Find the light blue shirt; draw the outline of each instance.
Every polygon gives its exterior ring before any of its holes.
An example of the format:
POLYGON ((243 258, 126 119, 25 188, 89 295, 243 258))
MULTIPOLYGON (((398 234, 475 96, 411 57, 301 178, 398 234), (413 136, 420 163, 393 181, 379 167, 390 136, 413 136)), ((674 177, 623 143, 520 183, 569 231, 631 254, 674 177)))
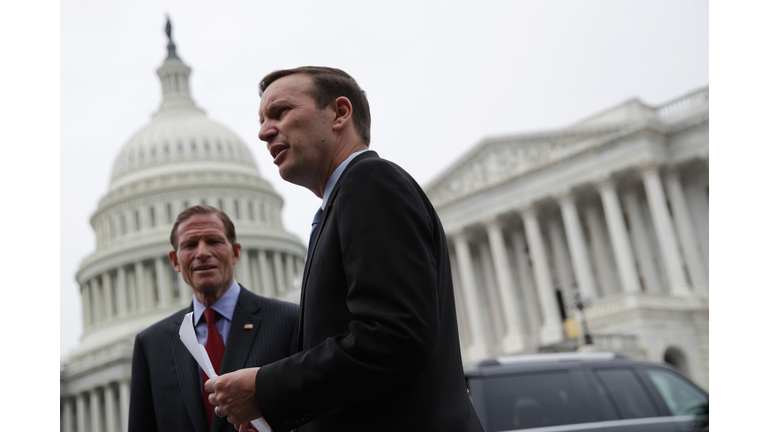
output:
POLYGON ((338 180, 344 170, 353 159, 364 152, 369 151, 369 149, 366 149, 352 154, 336 168, 330 177, 328 181, 324 190, 323 196, 323 200, 321 206, 324 211, 326 206, 329 196, 338 180))
MULTIPOLYGON (((216 321, 216 327, 226 347, 228 336, 231 325, 234 312, 240 293, 241 287, 234 278, 232 283, 225 293, 217 301, 211 308, 218 312, 219 316, 216 321)), ((208 329, 207 324, 202 322, 201 319, 206 308, 203 304, 199 302, 195 296, 193 296, 193 309, 194 311, 193 320, 197 337, 199 343, 205 346, 208 335, 208 329)))

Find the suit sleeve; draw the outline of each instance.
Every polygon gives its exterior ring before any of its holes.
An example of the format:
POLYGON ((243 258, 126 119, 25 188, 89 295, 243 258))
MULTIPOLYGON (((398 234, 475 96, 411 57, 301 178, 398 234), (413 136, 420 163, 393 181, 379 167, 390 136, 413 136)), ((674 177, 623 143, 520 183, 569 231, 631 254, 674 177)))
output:
POLYGON ((261 369, 256 380, 256 394, 264 416, 270 424, 282 425, 286 419, 301 418, 308 420, 339 406, 350 406, 383 396, 412 382, 430 363, 439 332, 437 274, 435 233, 437 228, 415 182, 394 165, 379 159, 367 159, 349 169, 344 175, 330 216, 338 228, 338 242, 346 287, 346 310, 351 316, 347 330, 331 337, 313 348, 261 369))
POLYGON ((128 427, 128 432, 154 432, 158 430, 154 408, 148 363, 144 351, 140 333, 135 339, 132 365, 131 386, 129 416, 128 427))

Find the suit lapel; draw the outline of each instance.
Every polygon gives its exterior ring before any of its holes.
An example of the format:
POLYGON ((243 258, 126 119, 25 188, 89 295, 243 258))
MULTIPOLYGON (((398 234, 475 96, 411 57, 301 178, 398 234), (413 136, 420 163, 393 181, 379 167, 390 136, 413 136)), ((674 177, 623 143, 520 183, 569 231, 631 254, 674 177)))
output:
MULTIPOLYGON (((199 366, 179 338, 175 338, 172 343, 173 349, 173 359, 175 363, 181 395, 187 408, 195 432, 207 432, 206 421, 202 403, 202 394, 200 388, 201 383, 198 373, 199 366)), ((179 328, 183 318, 183 314, 174 322, 179 328)), ((191 306, 185 313, 193 312, 191 306)))
POLYGON ((308 252, 303 275, 301 288, 299 333, 298 342, 298 351, 303 351, 303 324, 304 318, 305 298, 307 278, 310 272, 313 257, 327 219, 332 212, 335 199, 346 174, 352 166, 364 159, 375 157, 379 155, 374 151, 367 151, 354 158, 347 166, 340 176, 335 185, 326 204, 326 207, 323 212, 321 220, 318 224, 314 234, 314 242, 310 245, 310 249, 308 252))
MULTIPOLYGON (((235 309, 228 336, 220 373, 222 374, 241 369, 255 363, 251 360, 261 354, 253 351, 253 345, 260 328, 261 318, 257 315, 261 308, 257 297, 249 292, 246 288, 241 286, 241 291, 235 309), (246 324, 251 324, 253 328, 245 329, 246 324)), ((227 419, 214 416, 211 431, 223 431, 228 423, 227 419)))

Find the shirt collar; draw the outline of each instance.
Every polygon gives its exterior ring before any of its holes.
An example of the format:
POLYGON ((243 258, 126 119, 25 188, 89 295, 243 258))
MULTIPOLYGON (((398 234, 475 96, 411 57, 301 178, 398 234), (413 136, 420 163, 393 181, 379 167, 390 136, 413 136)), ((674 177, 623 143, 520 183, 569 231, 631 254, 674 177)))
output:
MULTIPOLYGON (((234 312, 240 292, 241 287, 234 278, 232 283, 224 294, 211 307, 222 316, 226 318, 230 321, 232 320, 234 312)), ((197 326, 206 308, 203 304, 199 302, 197 298, 193 294, 194 325, 197 326)))
POLYGON ((324 211, 330 195, 336 183, 346 167, 353 159, 364 152, 369 151, 369 149, 366 149, 353 153, 334 170, 328 181, 324 190, 323 196, 323 200, 321 206, 324 211))

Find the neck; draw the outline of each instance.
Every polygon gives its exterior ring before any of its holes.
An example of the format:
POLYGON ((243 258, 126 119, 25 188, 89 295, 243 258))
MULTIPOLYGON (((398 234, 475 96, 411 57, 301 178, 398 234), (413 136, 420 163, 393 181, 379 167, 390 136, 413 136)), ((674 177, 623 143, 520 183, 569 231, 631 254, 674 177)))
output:
POLYGON ((198 301, 207 308, 213 306, 226 292, 231 285, 234 280, 231 280, 223 286, 218 288, 214 290, 210 290, 203 292, 194 289, 194 294, 198 301))
POLYGON ((346 144, 342 143, 339 143, 331 159, 332 162, 322 182, 315 187, 309 189, 319 198, 323 198, 324 191, 329 179, 335 170, 351 155, 357 152, 368 149, 368 147, 361 141, 351 141, 346 144))

